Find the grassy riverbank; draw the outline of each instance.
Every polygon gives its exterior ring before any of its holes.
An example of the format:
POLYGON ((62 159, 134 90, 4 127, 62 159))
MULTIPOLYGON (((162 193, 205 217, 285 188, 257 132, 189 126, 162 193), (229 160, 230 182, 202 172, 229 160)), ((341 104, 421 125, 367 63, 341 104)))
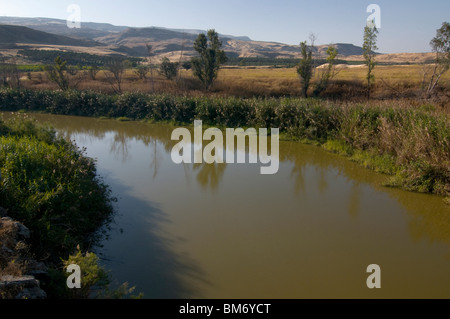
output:
MULTIPOLYGON (((67 259, 79 246, 84 252, 96 243, 98 229, 111 218, 113 210, 112 205, 113 200, 107 187, 98 178, 94 161, 86 157, 83 152, 70 142, 58 137, 52 129, 36 125, 29 121, 0 121, 0 207, 6 208, 8 216, 20 222, 30 230, 29 249, 27 255, 31 258, 39 261, 43 260, 54 271, 50 271, 50 282, 44 284, 54 285, 54 280, 59 280, 60 287, 65 287, 65 281, 62 269, 62 259, 67 259)), ((27 258, 22 258, 22 262, 14 261, 19 274, 26 274, 27 258)), ((47 292, 50 297, 54 293, 51 289, 47 292)), ((0 265, 5 267, 11 269, 10 265, 0 265)))
POLYGON ((450 131, 448 111, 431 105, 412 105, 405 101, 398 102, 394 100, 365 103, 342 103, 311 99, 290 98, 274 99, 242 99, 230 97, 193 97, 170 95, 152 95, 140 93, 127 93, 120 95, 109 95, 91 91, 19 91, 18 90, 0 90, 0 110, 9 111, 39 111, 57 114, 120 118, 124 119, 174 122, 182 124, 192 124, 195 118, 202 120, 206 125, 226 127, 279 127, 286 138, 317 144, 328 150, 348 156, 366 167, 391 175, 386 184, 410 190, 448 196, 450 192, 450 131))

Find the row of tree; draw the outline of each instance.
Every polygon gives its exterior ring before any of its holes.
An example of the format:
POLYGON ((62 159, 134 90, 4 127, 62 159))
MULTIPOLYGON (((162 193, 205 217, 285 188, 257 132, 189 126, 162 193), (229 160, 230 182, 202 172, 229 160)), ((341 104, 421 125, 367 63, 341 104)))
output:
MULTIPOLYGON (((187 70, 191 69, 196 77, 200 80, 205 90, 209 90, 217 76, 221 65, 227 61, 226 53, 221 49, 222 43, 219 38, 218 33, 214 30, 209 30, 207 34, 200 34, 194 44, 194 48, 198 52, 198 56, 193 58, 189 61, 181 62, 172 62, 167 58, 162 58, 158 72, 169 80, 173 80, 178 77, 180 66, 187 70)), ((67 62, 57 55, 52 65, 47 65, 45 68, 48 78, 57 85, 62 90, 67 90, 71 87, 76 87, 88 75, 94 81, 100 69, 96 66, 91 66, 84 70, 80 67, 76 68, 69 66, 67 62)), ((125 70, 132 67, 128 61, 121 58, 114 59, 110 58, 103 69, 105 77, 113 89, 117 93, 122 93, 122 83, 125 70)), ((136 67, 135 72, 140 79, 146 80, 150 77, 153 92, 154 90, 154 83, 153 76, 154 66, 151 60, 152 54, 152 48, 148 45, 149 56, 150 58, 147 65, 141 64, 136 67)))
MULTIPOLYGON (((423 86, 427 97, 430 97, 435 90, 443 74, 449 70, 450 66, 450 23, 444 22, 441 28, 437 30, 437 33, 430 43, 433 51, 436 55, 434 67, 428 80, 428 84, 426 86, 428 72, 424 72, 423 86)), ((364 62, 367 67, 367 73, 366 77, 367 83, 367 98, 370 99, 372 86, 375 82, 375 77, 373 72, 376 65, 376 50, 378 50, 377 43, 378 32, 374 20, 364 28, 363 49, 364 62)), ((312 55, 314 45, 315 35, 310 36, 311 44, 309 47, 306 41, 300 44, 302 59, 296 68, 301 80, 301 87, 303 96, 307 98, 309 86, 315 70, 315 65, 312 55)), ((325 90, 330 81, 336 74, 334 67, 336 62, 337 50, 333 47, 329 47, 327 53, 327 57, 328 67, 315 83, 314 96, 325 90)))
MULTIPOLYGON (((336 58, 338 54, 337 49, 333 46, 328 47, 326 60, 328 64, 320 73, 316 71, 317 61, 313 56, 315 37, 313 34, 310 38, 312 45, 308 45, 306 41, 300 43, 301 59, 297 66, 297 72, 300 78, 302 95, 307 98, 312 78, 316 75, 316 79, 313 94, 318 95, 326 89, 331 81, 336 75, 336 58)), ((209 90, 217 76, 221 64, 225 63, 227 60, 225 53, 221 48, 222 44, 215 30, 209 30, 207 36, 200 34, 194 44, 194 49, 198 52, 199 56, 192 59, 192 65, 194 73, 200 80, 204 86, 206 90, 209 90)), ((449 70, 450 66, 450 23, 444 22, 430 43, 433 51, 436 55, 435 64, 427 85, 426 94, 429 98, 435 90, 443 74, 449 70)), ((375 81, 375 77, 373 72, 376 65, 376 56, 378 31, 375 22, 373 21, 364 28, 363 47, 363 53, 365 64, 367 67, 367 96, 369 100, 371 95, 371 90, 375 81)), ((424 74, 424 84, 426 77, 427 74, 424 74)))

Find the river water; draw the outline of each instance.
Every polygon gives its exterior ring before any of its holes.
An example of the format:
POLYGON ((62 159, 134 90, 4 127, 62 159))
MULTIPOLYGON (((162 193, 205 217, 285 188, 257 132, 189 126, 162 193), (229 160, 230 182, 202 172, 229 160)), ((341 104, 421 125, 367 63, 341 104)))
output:
POLYGON ((170 154, 175 143, 170 140, 174 127, 168 125, 37 114, 28 114, 40 122, 48 122, 62 134, 86 149, 87 155, 96 159, 99 174, 118 198, 116 213, 109 236, 96 251, 101 256, 103 265, 110 270, 116 284, 127 282, 147 298, 289 298, 450 298, 450 209, 440 197, 403 191, 381 186, 387 177, 360 167, 346 159, 316 147, 293 142, 280 142, 280 168, 276 175, 260 175, 260 164, 173 164, 170 154), (373 264, 379 265, 381 289, 369 289, 367 285, 367 267, 373 264))

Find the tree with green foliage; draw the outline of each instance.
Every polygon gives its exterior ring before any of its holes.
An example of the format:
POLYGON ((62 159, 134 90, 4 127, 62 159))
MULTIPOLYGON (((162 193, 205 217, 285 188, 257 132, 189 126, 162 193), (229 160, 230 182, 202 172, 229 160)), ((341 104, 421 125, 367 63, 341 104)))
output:
POLYGON ((190 70, 192 67, 192 63, 190 61, 186 61, 182 63, 182 65, 183 69, 188 70, 190 70))
POLYGON ((135 71, 135 73, 139 78, 140 80, 144 80, 145 83, 147 80, 147 76, 150 71, 150 67, 146 65, 141 65, 143 64, 139 65, 138 65, 135 71))
POLYGON ((55 58, 54 63, 53 65, 49 65, 45 67, 45 71, 49 79, 53 82, 57 84, 59 88, 63 91, 65 91, 69 89, 69 82, 67 74, 67 61, 63 61, 60 56, 59 56, 55 58))
POLYGON ((177 62, 171 62, 167 57, 163 57, 165 58, 162 58, 161 63, 159 69, 159 73, 165 77, 166 79, 171 80, 175 79, 178 73, 179 63, 177 62))
POLYGON ((378 31, 376 27, 374 21, 369 27, 369 23, 364 29, 363 55, 364 57, 365 63, 368 67, 367 78, 366 76, 367 82, 367 96, 370 100, 371 87, 375 80, 375 77, 373 73, 376 64, 375 59, 375 52, 378 48, 376 44, 377 40, 378 31))
POLYGON ((327 57, 326 62, 327 60, 328 65, 325 70, 321 75, 320 78, 316 84, 315 87, 314 91, 314 95, 318 95, 322 92, 327 88, 329 84, 331 79, 336 75, 335 68, 336 62, 336 58, 338 54, 338 50, 333 46, 329 46, 327 50, 327 57))
POLYGON ((227 58, 225 52, 221 50, 222 42, 220 41, 218 33, 213 28, 207 32, 207 35, 200 33, 194 43, 194 49, 198 52, 199 56, 191 59, 194 75, 197 76, 204 86, 205 90, 209 90, 217 77, 220 66, 226 62, 227 58))
POLYGON ((427 91, 428 98, 435 90, 443 74, 450 69, 450 23, 444 22, 441 28, 437 30, 436 35, 430 43, 433 51, 436 55, 434 70, 430 79, 427 91))
POLYGON ((302 58, 297 67, 297 73, 299 74, 301 83, 302 95, 307 98, 307 93, 313 73, 312 64, 312 50, 308 46, 306 41, 300 43, 301 51, 302 58))

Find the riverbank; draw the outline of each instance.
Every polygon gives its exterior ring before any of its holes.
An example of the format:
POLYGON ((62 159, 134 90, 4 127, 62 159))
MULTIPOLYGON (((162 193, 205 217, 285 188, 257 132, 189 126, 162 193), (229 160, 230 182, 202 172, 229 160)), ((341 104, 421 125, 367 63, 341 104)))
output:
POLYGON ((113 211, 112 205, 113 199, 107 186, 98 178, 94 161, 84 155, 83 150, 79 150, 74 144, 56 136, 52 129, 35 125, 30 121, 17 121, 0 122, 0 166, 1 172, 0 205, 7 216, 0 230, 2 234, 2 244, 18 242, 23 249, 18 252, 8 248, 2 256, 0 267, 2 277, 9 276, 28 276, 32 272, 30 260, 44 261, 49 270, 45 275, 44 290, 52 297, 62 297, 53 294, 56 280, 63 288, 65 283, 62 261, 68 259, 79 247, 83 251, 90 249, 99 238, 97 230, 111 218, 113 211), (27 231, 26 241, 13 239, 16 233, 11 225, 22 225, 27 231))
POLYGON ((195 119, 201 120, 207 125, 225 127, 262 127, 266 128, 279 127, 285 138, 319 145, 327 150, 347 156, 366 167, 391 176, 385 183, 390 186, 399 187, 411 191, 435 194, 448 197, 450 193, 450 128, 447 110, 430 105, 410 105, 404 101, 400 102, 393 101, 365 103, 340 103, 314 99, 287 98, 275 99, 243 99, 228 97, 195 97, 168 95, 152 95, 140 93, 127 93, 119 95, 111 95, 90 91, 35 91, 2 89, 0 93, 0 110, 9 111, 40 111, 54 114, 88 116, 150 121, 154 122, 167 121, 181 125, 192 124, 195 119))

